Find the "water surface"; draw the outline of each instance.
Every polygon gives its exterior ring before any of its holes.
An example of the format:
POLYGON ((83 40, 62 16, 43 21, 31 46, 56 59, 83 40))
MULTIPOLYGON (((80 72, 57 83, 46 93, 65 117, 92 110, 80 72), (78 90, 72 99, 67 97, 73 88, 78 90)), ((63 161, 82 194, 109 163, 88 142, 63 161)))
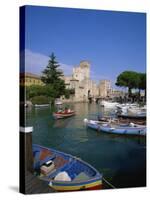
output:
POLYGON ((90 104, 86 103, 78 103, 69 105, 76 111, 76 115, 72 117, 66 119, 54 120, 52 116, 52 109, 48 108, 37 108, 27 109, 26 116, 27 121, 26 122, 28 126, 34 126, 33 139, 33 143, 39 144, 48 147, 54 148, 61 151, 74 155, 81 158, 89 163, 95 167, 99 172, 103 174, 106 179, 117 188, 128 187, 137 187, 146 185, 146 145, 145 138, 137 136, 121 136, 98 132, 91 129, 87 129, 84 125, 83 120, 85 118, 93 119, 97 119, 97 116, 100 112, 106 114, 112 114, 112 111, 103 109, 99 105, 94 103, 90 104))

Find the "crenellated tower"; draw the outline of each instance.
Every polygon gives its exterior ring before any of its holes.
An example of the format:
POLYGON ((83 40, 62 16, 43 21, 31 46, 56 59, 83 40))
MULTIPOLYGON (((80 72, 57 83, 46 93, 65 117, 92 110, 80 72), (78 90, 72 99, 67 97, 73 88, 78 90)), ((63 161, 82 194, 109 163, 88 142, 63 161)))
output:
POLYGON ((73 78, 78 80, 81 81, 86 79, 90 79, 90 63, 87 61, 81 61, 79 65, 79 66, 73 68, 73 78))

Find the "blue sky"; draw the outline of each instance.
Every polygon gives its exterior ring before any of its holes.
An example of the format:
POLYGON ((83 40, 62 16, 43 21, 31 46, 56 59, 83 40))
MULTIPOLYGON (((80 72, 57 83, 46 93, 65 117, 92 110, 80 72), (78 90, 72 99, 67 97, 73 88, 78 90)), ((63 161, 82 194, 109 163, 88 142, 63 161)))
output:
POLYGON ((26 58, 26 71, 28 71, 39 74, 45 67, 47 65, 48 57, 53 51, 66 75, 71 74, 73 66, 78 65, 81 60, 88 60, 91 64, 91 78, 97 81, 103 79, 110 79, 114 83, 118 74, 126 70, 130 70, 142 72, 146 72, 146 15, 142 13, 117 12, 96 10, 74 9, 28 6, 26 8, 26 40, 25 44, 26 58))

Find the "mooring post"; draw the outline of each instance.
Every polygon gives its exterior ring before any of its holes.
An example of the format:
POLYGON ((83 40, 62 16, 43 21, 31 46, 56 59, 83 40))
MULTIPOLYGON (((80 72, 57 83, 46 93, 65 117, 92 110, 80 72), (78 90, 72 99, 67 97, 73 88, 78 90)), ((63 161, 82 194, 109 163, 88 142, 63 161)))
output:
POLYGON ((32 137, 33 127, 20 127, 20 138, 21 142, 20 140, 21 145, 20 143, 21 146, 20 146, 22 151, 24 154, 23 158, 24 157, 25 170, 27 170, 31 172, 33 172, 33 159, 32 144, 32 137))
POLYGON ((33 160, 32 143, 32 137, 33 127, 20 127, 20 135, 19 140, 20 138, 19 145, 19 151, 20 173, 20 188, 19 188, 21 193, 25 193, 25 179, 27 171, 33 173, 33 160))

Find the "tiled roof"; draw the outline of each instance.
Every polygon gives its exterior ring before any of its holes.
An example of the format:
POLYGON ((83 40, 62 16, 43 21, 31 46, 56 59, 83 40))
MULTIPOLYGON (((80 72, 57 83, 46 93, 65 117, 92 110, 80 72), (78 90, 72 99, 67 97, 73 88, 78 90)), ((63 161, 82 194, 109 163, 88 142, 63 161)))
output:
POLYGON ((40 76, 32 73, 27 72, 25 73, 20 73, 20 76, 23 77, 30 77, 40 79, 40 76))

